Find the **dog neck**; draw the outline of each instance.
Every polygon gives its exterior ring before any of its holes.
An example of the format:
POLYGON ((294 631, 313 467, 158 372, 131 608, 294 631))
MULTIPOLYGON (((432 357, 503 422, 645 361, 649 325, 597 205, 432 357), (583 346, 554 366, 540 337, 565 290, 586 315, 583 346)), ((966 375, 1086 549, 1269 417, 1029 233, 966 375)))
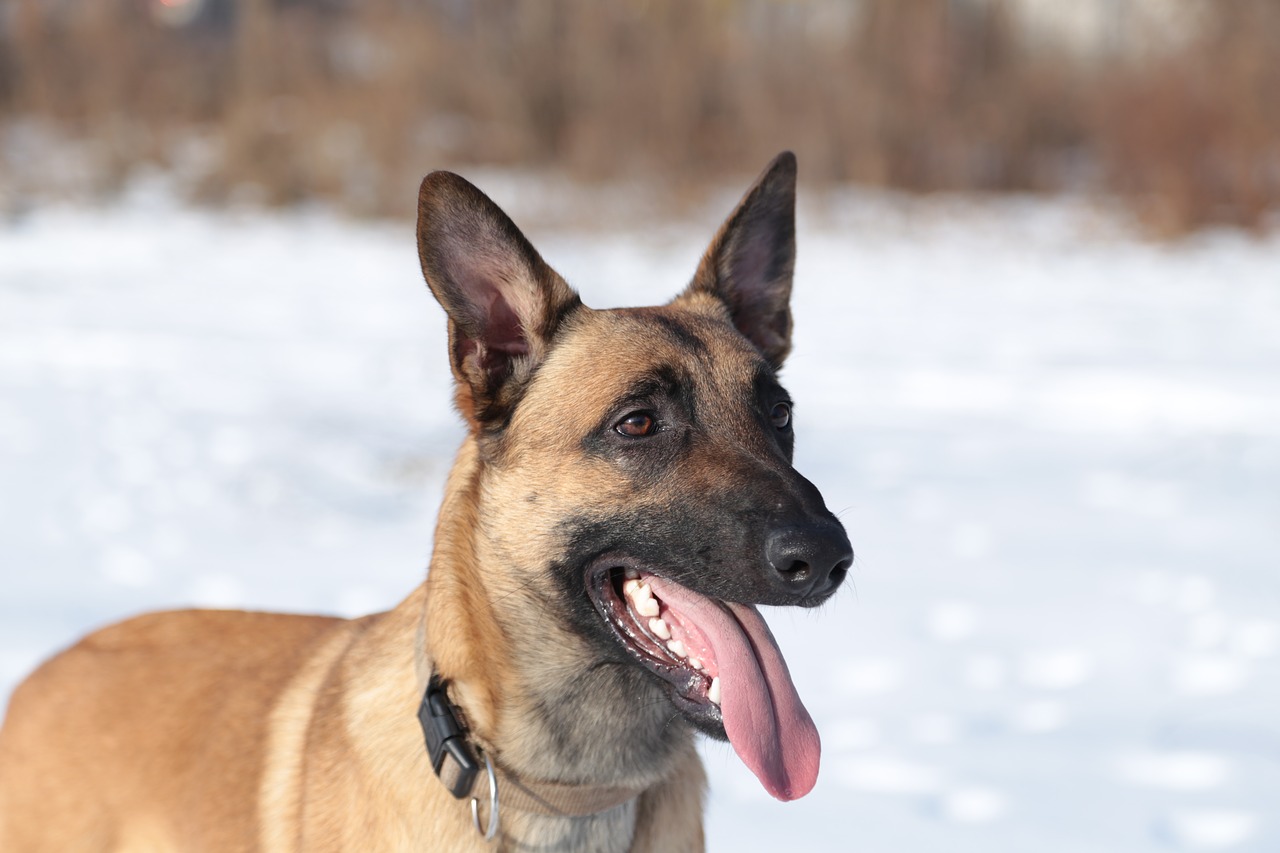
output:
MULTIPOLYGON (((475 438, 467 438, 450 475, 438 525, 420 625, 417 664, 420 690, 424 690, 432 672, 450 682, 449 697, 463 713, 469 738, 496 762, 503 774, 535 789, 558 785, 589 790, 622 789, 640 792, 664 781, 696 755, 688 726, 673 721, 661 695, 635 697, 635 672, 618 667, 583 667, 590 653, 586 641, 556 624, 552 613, 542 613, 535 583, 513 582, 518 573, 509 553, 473 520, 480 517, 484 469, 475 438)), ((502 835, 560 850, 626 850, 637 830, 638 800, 628 801, 588 816, 564 817, 519 810, 502 811, 502 835)), ((525 566, 519 569, 533 573, 543 567, 525 566)), ((476 786, 487 795, 487 781, 476 786)))
MULTIPOLYGON (((442 781, 433 775, 421 727, 413 712, 427 684, 432 663, 424 642, 425 589, 421 586, 393 611, 364 619, 353 639, 338 637, 347 646, 332 674, 345 685, 337 694, 346 698, 333 710, 354 756, 352 766, 362 768, 346 777, 371 796, 399 834, 432 848, 435 829, 417 825, 413 816, 424 814, 452 814, 451 849, 542 850, 564 853, 634 850, 634 840, 645 833, 639 818, 644 797, 632 797, 618 806, 585 816, 554 816, 521 809, 518 794, 509 786, 502 788, 506 795, 500 807, 499 838, 494 847, 485 843, 482 832, 471 829, 470 796, 455 800, 442 781)), ((484 783, 472 792, 480 801, 479 817, 482 827, 487 825, 490 812, 484 783)), ((497 742, 486 739, 482 748, 499 755, 497 742)), ((392 849, 393 844, 380 842, 377 849, 392 849)))
POLYGON ((529 781, 512 775, 472 741, 459 708, 448 697, 448 685, 432 675, 418 713, 432 767, 444 787, 458 799, 471 798, 473 827, 488 840, 494 838, 505 823, 524 821, 524 830, 518 836, 526 847, 532 834, 538 835, 540 848, 554 841, 554 849, 602 849, 613 840, 620 844, 633 834, 636 801, 643 790, 529 781), (530 822, 529 816, 561 820, 530 822), (480 814, 487 814, 482 825, 480 814))

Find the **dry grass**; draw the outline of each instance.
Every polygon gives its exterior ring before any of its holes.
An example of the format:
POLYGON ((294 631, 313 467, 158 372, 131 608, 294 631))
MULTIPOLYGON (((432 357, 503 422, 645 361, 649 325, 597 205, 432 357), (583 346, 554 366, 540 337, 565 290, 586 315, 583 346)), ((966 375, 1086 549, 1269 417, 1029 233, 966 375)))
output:
MULTIPOLYGON (((176 31, 156 24, 144 0, 11 0, 7 16, 0 13, 0 132, 36 122, 87 144, 91 162, 81 170, 95 191, 110 193, 146 164, 177 172, 198 199, 217 201, 245 194, 276 205, 323 197, 361 214, 400 214, 408 211, 417 177, 430 167, 488 164, 557 168, 586 179, 647 175, 694 187, 755 169, 781 147, 799 151, 807 179, 851 181, 918 191, 1099 189, 1130 198, 1155 230, 1172 235, 1214 222, 1259 227, 1280 202, 1280 7, 1272 0, 1200 0, 1205 24, 1171 51, 1134 59, 1115 51, 1086 63, 1027 38, 1000 1, 864 0, 861 4, 767 0, 537 0, 414 0, 225 0, 231 14, 223 24, 176 31)), ((28 193, 58 179, 19 156, 0 152, 0 187, 28 193)))
POLYGON ((1272 0, 1214 0, 1203 17, 1203 27, 1179 51, 1136 66, 1112 68, 1091 103, 1090 140, 1104 172, 1105 186, 1131 199, 1150 225, 1159 233, 1178 234, 1208 224, 1228 224, 1260 229, 1270 212, 1280 208, 1280 5, 1272 0))

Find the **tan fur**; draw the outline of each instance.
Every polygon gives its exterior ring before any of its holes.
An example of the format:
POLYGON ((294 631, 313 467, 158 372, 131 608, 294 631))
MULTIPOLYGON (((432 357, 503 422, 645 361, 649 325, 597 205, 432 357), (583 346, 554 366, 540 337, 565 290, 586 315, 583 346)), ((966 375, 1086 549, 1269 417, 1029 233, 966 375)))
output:
POLYGON ((637 677, 568 623, 585 590, 568 596, 554 567, 566 548, 563 525, 609 508, 662 515, 688 496, 747 494, 760 481, 771 506, 793 475, 750 391, 767 363, 776 368, 789 347, 790 223, 795 161, 784 155, 770 168, 715 240, 687 293, 662 308, 587 310, 487 199, 455 176, 429 175, 421 193, 420 250, 428 282, 449 315, 451 367, 458 382, 458 407, 471 428, 447 481, 427 580, 392 611, 355 620, 233 612, 186 611, 145 615, 95 632, 42 666, 14 692, 0 738, 0 850, 4 853, 136 853, 525 850, 660 853, 703 850, 702 812, 706 780, 687 725, 656 684, 637 677), (454 799, 432 773, 416 713, 430 673, 445 677, 474 743, 519 780, 640 790, 638 797, 600 814, 569 818, 505 810, 499 840, 489 845, 474 831, 466 801, 454 799), (638 489, 626 459, 584 451, 584 438, 599 434, 629 388, 671 363, 687 364, 702 424, 677 475, 638 489), (736 264, 786 277, 730 293, 716 277, 736 264), (769 215, 780 221, 769 255, 747 250, 769 215), (752 342, 741 334, 753 310, 764 319, 752 342), (485 316, 488 304, 505 299, 511 313, 485 316), (501 272, 472 296, 466 282, 501 272))

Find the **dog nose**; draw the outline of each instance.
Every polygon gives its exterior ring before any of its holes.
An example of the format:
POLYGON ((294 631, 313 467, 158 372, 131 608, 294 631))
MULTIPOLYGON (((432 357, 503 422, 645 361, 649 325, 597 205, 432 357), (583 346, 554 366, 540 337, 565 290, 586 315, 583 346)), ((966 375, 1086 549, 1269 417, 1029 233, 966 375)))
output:
POLYGON ((781 528, 770 533, 766 541, 766 557, 787 590, 793 594, 803 597, 825 596, 834 591, 844 579, 852 562, 853 552, 846 534, 838 524, 823 524, 781 528))

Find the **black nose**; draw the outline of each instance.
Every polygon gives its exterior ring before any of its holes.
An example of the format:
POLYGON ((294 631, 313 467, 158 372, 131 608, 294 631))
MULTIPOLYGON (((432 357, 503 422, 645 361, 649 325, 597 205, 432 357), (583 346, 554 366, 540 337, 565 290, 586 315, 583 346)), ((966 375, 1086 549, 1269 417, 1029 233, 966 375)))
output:
POLYGON ((792 594, 807 598, 824 597, 834 591, 844 579, 853 560, 852 548, 843 529, 837 524, 823 524, 779 528, 770 533, 766 541, 766 556, 782 586, 792 594))

